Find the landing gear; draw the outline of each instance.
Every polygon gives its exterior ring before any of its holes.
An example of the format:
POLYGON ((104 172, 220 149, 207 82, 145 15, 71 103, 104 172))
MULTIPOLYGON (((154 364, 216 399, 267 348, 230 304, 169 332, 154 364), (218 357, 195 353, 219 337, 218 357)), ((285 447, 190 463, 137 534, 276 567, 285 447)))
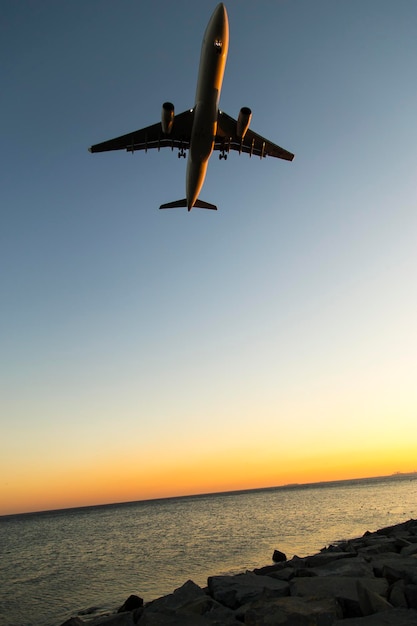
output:
POLYGON ((221 159, 227 160, 228 155, 225 153, 225 149, 223 149, 219 155, 219 160, 223 160, 221 159))
POLYGON ((180 148, 177 155, 179 159, 180 158, 182 157, 185 158, 186 158, 186 151, 182 148, 180 148))

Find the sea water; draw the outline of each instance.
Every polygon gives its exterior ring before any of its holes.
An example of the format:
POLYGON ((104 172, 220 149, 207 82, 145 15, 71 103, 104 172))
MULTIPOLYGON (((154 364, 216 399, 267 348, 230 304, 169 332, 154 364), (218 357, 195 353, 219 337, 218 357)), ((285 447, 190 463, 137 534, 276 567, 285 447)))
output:
POLYGON ((288 558, 315 553, 325 545, 417 517, 417 475, 401 475, 386 478, 349 481, 177 498, 0 517, 0 625, 5 626, 58 626, 69 617, 79 614, 96 614, 115 609, 133 592, 147 601, 169 593, 189 579, 204 587, 209 575, 233 573, 269 564, 274 548, 285 552, 288 558))

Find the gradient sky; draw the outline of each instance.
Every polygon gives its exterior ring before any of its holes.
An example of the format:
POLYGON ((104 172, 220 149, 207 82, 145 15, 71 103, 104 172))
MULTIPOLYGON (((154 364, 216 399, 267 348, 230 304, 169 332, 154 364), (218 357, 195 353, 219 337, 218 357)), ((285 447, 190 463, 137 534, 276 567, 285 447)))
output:
POLYGON ((186 161, 169 152, 88 154, 88 146, 159 121, 162 102, 171 100, 179 113, 193 105, 202 35, 216 2, 188 0, 120 0, 27 1, 4 0, 0 25, 1 75, 0 306, 0 514, 146 498, 347 478, 417 470, 417 3, 413 0, 229 0, 230 45, 220 107, 235 118, 241 106, 252 107, 252 128, 297 155, 293 163, 231 154, 226 163, 213 154, 201 198, 218 206, 220 211, 186 210, 158 211, 159 204, 184 197, 186 161))

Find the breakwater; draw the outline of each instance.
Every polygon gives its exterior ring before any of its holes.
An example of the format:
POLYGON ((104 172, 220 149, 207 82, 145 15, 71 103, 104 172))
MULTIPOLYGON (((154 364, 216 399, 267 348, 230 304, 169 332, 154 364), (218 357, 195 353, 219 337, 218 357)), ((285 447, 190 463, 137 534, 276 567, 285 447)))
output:
POLYGON ((374 532, 367 531, 359 538, 335 542, 313 555, 300 558, 296 556, 287 561, 286 555, 278 550, 274 551, 274 564, 234 575, 209 576, 205 589, 190 580, 170 594, 145 604, 139 596, 130 596, 115 614, 92 616, 93 608, 87 616, 75 616, 61 626, 136 626, 237 626, 242 623, 251 626, 417 626, 417 520, 411 519, 406 522, 383 528, 374 532))

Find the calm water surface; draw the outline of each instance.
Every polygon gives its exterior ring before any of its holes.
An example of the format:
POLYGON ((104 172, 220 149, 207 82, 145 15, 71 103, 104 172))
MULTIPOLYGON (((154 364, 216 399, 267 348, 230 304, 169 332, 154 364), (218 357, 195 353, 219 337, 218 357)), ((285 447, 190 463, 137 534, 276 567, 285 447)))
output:
POLYGON ((98 612, 116 608, 132 593, 137 593, 147 601, 171 592, 189 578, 205 587, 208 575, 242 571, 271 563, 271 554, 276 547, 290 556, 311 554, 332 542, 361 535, 366 530, 371 530, 417 517, 417 476, 293 487, 143 502, 15 516, 0 517, 0 625, 5 626, 56 626, 81 611, 96 607, 98 612))

